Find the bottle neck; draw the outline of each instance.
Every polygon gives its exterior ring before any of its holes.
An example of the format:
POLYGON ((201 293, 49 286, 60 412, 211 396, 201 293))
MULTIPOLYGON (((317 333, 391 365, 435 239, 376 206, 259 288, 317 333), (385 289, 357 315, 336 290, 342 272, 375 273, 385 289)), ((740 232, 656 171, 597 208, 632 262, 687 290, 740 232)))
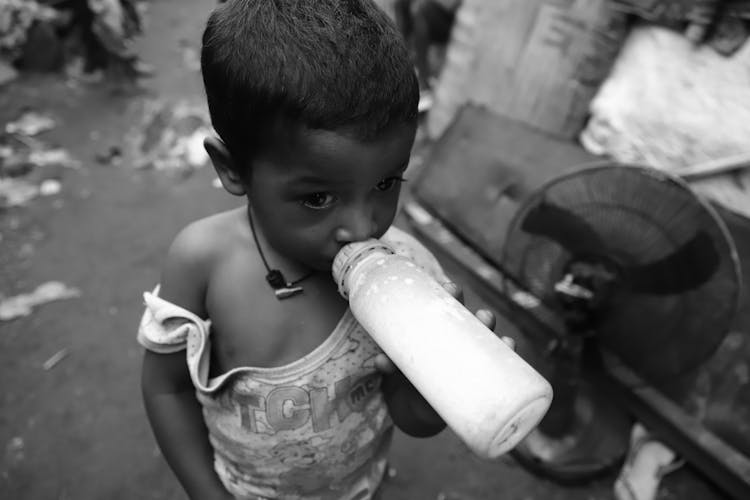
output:
POLYGON ((392 255, 396 252, 388 245, 376 239, 371 239, 365 241, 352 243, 345 246, 338 253, 334 260, 332 272, 334 279, 338 286, 338 291, 347 301, 349 297, 349 292, 348 279, 353 270, 364 261, 372 257, 392 255))

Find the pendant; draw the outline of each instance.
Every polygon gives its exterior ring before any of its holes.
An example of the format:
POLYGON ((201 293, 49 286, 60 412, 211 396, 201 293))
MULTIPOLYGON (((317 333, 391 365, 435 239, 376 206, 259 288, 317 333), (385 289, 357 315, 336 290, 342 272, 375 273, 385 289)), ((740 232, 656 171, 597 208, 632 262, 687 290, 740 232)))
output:
POLYGON ((277 299, 282 300, 293 296, 303 292, 303 287, 299 286, 296 286, 289 284, 281 288, 274 289, 275 296, 276 294, 277 299))
POLYGON ((278 269, 274 269, 269 271, 265 278, 269 284, 273 289, 279 289, 288 286, 288 285, 282 273, 278 269))
POLYGON ((287 282, 282 274, 279 270, 275 269, 270 271, 266 276, 266 280, 273 289, 277 299, 282 300, 293 296, 303 292, 303 287, 287 282))

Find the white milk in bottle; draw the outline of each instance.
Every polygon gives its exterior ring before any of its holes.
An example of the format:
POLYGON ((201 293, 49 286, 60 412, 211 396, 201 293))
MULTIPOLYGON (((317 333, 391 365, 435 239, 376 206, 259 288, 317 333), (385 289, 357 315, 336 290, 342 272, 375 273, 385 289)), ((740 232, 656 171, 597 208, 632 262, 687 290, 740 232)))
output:
POLYGON ((538 424, 548 409, 552 396, 552 388, 548 382, 449 293, 437 281, 407 258, 395 254, 391 248, 377 239, 346 245, 336 257, 333 266, 333 274, 342 295, 348 299, 352 313, 374 340, 456 434, 480 457, 493 458, 510 450, 538 424))

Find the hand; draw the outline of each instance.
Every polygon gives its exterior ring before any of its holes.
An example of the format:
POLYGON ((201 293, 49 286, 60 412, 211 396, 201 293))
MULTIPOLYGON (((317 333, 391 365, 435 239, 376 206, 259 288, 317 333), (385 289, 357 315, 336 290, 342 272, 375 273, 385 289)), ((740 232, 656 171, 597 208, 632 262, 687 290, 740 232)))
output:
MULTIPOLYGON (((375 358, 375 365, 377 370, 385 374, 391 374, 397 372, 397 367, 383 352, 375 358)), ((496 325, 496 319, 494 314, 487 309, 479 309, 475 312, 475 316, 489 329, 493 331, 496 325)), ((463 304, 464 299, 462 290, 460 286, 453 282, 445 282, 441 284, 453 297, 463 304)), ((500 338, 512 349, 515 349, 515 340, 510 337, 504 336, 500 338)))

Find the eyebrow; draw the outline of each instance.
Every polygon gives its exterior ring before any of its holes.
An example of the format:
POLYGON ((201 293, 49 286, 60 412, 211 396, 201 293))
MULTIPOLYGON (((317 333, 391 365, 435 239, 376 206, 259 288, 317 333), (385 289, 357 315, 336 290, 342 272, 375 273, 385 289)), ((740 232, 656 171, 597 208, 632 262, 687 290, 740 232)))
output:
POLYGON ((332 181, 328 179, 325 179, 311 175, 307 175, 297 178, 293 179, 288 183, 295 187, 327 187, 336 184, 336 181, 332 181))
MULTIPOLYGON (((341 182, 335 180, 322 178, 314 175, 304 175, 302 176, 291 180, 289 184, 297 188, 302 187, 310 187, 310 188, 335 186, 341 182)), ((406 169, 408 167, 409 161, 407 160, 384 177, 387 178, 402 174, 406 169)))

